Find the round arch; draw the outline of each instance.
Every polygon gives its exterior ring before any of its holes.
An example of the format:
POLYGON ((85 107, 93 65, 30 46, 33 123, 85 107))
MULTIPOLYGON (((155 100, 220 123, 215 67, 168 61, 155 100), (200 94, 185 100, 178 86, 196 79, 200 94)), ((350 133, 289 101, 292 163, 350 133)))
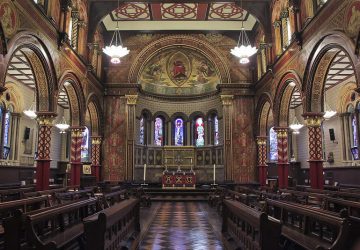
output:
POLYGON ((320 113, 324 111, 324 91, 326 76, 333 60, 336 55, 332 50, 343 51, 350 60, 353 67, 358 88, 360 85, 360 70, 354 66, 360 64, 360 59, 353 53, 355 50, 355 46, 354 41, 341 32, 337 31, 332 31, 321 38, 310 54, 305 71, 304 80, 302 87, 303 92, 306 96, 306 100, 304 104, 304 112, 311 112, 320 113))
POLYGON ((162 111, 160 111, 156 112, 153 116, 153 120, 154 119, 159 116, 163 117, 165 122, 169 122, 170 120, 170 118, 168 114, 162 111))
POLYGON ((272 108, 273 106, 271 98, 269 94, 270 93, 263 93, 260 97, 257 103, 255 114, 256 119, 255 134, 257 136, 266 136, 267 134, 268 120, 270 112, 272 112, 272 108))
POLYGON ((277 97, 274 102, 273 106, 274 124, 276 126, 287 127, 289 122, 289 114, 291 98, 294 91, 296 88, 300 93, 303 105, 303 96, 300 90, 302 85, 301 82, 302 82, 298 74, 294 71, 287 71, 281 78, 277 88, 275 96, 277 97), (296 86, 291 86, 289 83, 294 82, 296 86))
POLYGON ((86 111, 85 100, 80 82, 78 78, 74 73, 70 71, 65 71, 60 79, 59 89, 64 88, 67 94, 69 100, 70 112, 71 122, 71 126, 81 126, 85 125, 85 113, 86 111))
POLYGON ((204 121, 206 117, 204 113, 200 111, 196 111, 194 112, 189 116, 189 120, 192 121, 194 121, 195 118, 200 117, 204 119, 204 121))
POLYGON ((170 46, 179 45, 194 49, 199 51, 205 56, 214 64, 217 71, 220 77, 221 83, 226 83, 230 82, 230 70, 228 66, 227 59, 216 50, 213 46, 206 42, 198 38, 185 35, 174 35, 166 37, 157 40, 151 43, 144 48, 140 52, 136 57, 129 71, 129 82, 134 83, 138 82, 138 78, 144 67, 149 60, 161 50, 170 46))
POLYGON ((100 131, 103 131, 101 122, 103 119, 101 106, 98 97, 93 93, 91 94, 90 94, 88 99, 87 102, 87 108, 89 112, 90 118, 91 128, 91 132, 92 136, 99 136, 103 133, 100 131))
POLYGON ((45 45, 35 34, 27 31, 22 31, 15 35, 8 44, 9 50, 3 59, 5 67, 0 68, 0 82, 4 84, 8 67, 11 60, 16 51, 21 50, 28 61, 32 70, 35 80, 36 106, 37 112, 56 112, 56 101, 55 97, 58 90, 57 80, 54 66, 50 54, 45 45))

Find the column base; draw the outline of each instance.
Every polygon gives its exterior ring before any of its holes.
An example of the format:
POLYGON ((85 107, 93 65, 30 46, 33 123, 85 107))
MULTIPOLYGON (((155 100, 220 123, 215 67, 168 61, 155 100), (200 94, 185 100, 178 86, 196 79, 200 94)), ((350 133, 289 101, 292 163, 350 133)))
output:
POLYGON ((96 181, 97 183, 100 182, 100 165, 92 165, 91 168, 92 175, 96 177, 96 181))
POLYGON ((323 165, 323 161, 321 160, 309 160, 310 170, 309 169, 310 184, 311 188, 318 189, 323 189, 324 187, 323 165))
POLYGON ((289 163, 277 163, 278 171, 278 179, 279 189, 287 188, 288 186, 288 179, 289 167, 289 163))
POLYGON ((81 174, 82 164, 81 162, 77 163, 71 163, 71 167, 70 184, 72 186, 80 186, 80 178, 81 174))
POLYGON ((267 173, 267 166, 265 165, 260 165, 258 166, 259 174, 259 182, 260 186, 264 186, 266 185, 267 173))
POLYGON ((49 188, 50 167, 50 164, 51 160, 37 160, 36 171, 36 190, 39 191, 48 190, 49 188))

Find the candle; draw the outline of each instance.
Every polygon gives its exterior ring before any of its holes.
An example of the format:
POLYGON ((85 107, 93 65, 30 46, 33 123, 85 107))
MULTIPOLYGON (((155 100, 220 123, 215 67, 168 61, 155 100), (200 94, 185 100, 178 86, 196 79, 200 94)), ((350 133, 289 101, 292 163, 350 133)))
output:
POLYGON ((191 166, 192 164, 192 158, 190 159, 191 161, 191 166))
POLYGON ((213 166, 213 179, 215 185, 216 174, 215 171, 215 163, 213 166))
POLYGON ((146 164, 144 164, 144 169, 143 178, 145 184, 146 176, 146 164))

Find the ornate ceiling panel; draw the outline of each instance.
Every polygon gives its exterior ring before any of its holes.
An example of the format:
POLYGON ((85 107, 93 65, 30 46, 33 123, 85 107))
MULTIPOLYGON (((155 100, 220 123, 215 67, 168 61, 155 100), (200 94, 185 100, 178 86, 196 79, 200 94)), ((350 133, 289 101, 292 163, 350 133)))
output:
POLYGON ((114 30, 116 27, 116 21, 121 21, 120 26, 120 30, 144 30, 151 30, 155 29, 160 30, 169 30, 168 26, 175 30, 187 30, 186 26, 191 26, 191 29, 206 30, 203 25, 208 25, 215 30, 239 30, 239 23, 234 24, 230 22, 244 21, 244 28, 251 31, 257 20, 245 10, 241 8, 234 3, 225 2, 217 3, 131 3, 125 3, 104 18, 103 22, 107 30, 114 30), (197 21, 197 23, 182 23, 180 26, 179 23, 165 23, 168 22, 173 22, 176 21, 197 21), (226 24, 215 23, 211 21, 226 21, 226 24), (124 23, 130 21, 134 23, 124 23), (207 22, 205 24, 201 22, 207 22))

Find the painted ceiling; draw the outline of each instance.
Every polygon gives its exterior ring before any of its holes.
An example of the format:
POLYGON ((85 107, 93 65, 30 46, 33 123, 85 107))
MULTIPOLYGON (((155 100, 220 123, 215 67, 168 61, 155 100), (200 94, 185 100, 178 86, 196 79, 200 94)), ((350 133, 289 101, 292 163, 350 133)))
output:
POLYGON ((243 21, 246 30, 252 30, 257 20, 245 10, 241 8, 234 3, 229 3, 225 2, 221 3, 215 3, 127 3, 123 4, 117 9, 113 11, 102 20, 107 30, 116 30, 117 21, 119 21, 119 30, 239 30, 241 27, 241 21, 243 21))

